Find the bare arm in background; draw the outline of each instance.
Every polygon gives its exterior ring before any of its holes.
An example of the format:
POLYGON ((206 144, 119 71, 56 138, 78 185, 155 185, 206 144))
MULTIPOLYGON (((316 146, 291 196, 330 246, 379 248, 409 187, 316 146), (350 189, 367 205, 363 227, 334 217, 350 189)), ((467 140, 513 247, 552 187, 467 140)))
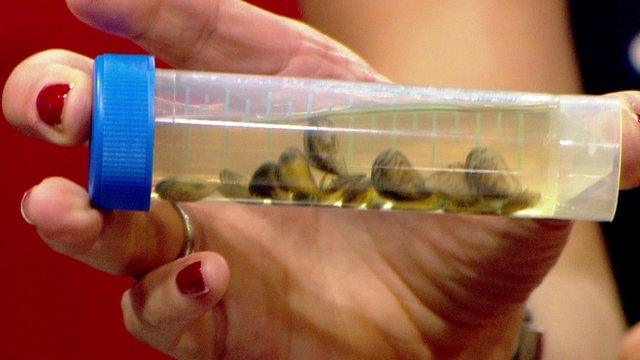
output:
MULTIPOLYGON (((580 81, 568 23, 568 15, 563 0, 530 1, 526 0, 449 1, 419 0, 388 1, 349 0, 302 0, 304 17, 307 22, 349 46, 363 57, 375 68, 395 82, 436 86, 564 93, 581 93, 580 81)), ((621 307, 598 225, 593 223, 577 223, 572 232, 568 245, 556 266, 530 300, 535 323, 546 330, 545 359, 607 359, 615 357, 625 328, 621 307)))

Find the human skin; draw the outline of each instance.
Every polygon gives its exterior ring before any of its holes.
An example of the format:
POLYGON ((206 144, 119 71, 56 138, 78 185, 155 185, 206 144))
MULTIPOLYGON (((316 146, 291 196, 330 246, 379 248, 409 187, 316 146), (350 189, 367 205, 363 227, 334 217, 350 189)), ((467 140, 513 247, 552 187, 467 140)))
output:
MULTIPOLYGON (((307 22, 353 49, 387 77, 398 82, 437 86, 560 93, 578 93, 582 92, 568 21, 566 5, 563 0, 521 1, 490 0, 478 2, 425 0, 404 0, 401 5, 388 1, 369 2, 365 0, 301 0, 302 8, 307 22)), ((593 223, 579 222, 574 225, 567 245, 556 265, 528 302, 528 307, 533 311, 534 324, 545 331, 544 359, 606 359, 615 357, 626 327, 599 226, 593 223)), ((630 173, 637 170, 629 168, 624 171, 630 173)))
MULTIPOLYGON (((559 257, 571 227, 570 221, 527 220, 498 217, 368 213, 323 209, 301 209, 231 205, 185 205, 197 228, 197 253, 176 260, 183 243, 181 221, 168 203, 155 202, 150 213, 101 212, 90 207, 86 190, 62 178, 49 178, 31 189, 22 211, 48 245, 54 249, 109 273, 133 276, 139 279, 123 296, 122 304, 125 324, 133 335, 166 353, 181 358, 281 358, 506 358, 511 355, 526 300, 559 257), (175 279, 181 268, 200 260, 207 292, 194 297, 179 293, 175 279)), ((257 73, 373 81, 387 81, 352 52, 306 26, 269 14, 238 1, 172 0, 146 2, 69 0, 70 9, 82 20, 101 29, 132 39, 176 68, 257 73)), ((24 132, 58 145, 80 145, 88 140, 92 60, 73 53, 56 50, 35 55, 16 67, 5 87, 2 104, 7 120, 24 132), (73 83, 59 127, 46 126, 38 118, 34 103, 40 88, 53 83, 73 83)), ((625 169, 634 169, 640 164, 640 132, 637 127, 638 93, 621 94, 630 111, 625 114, 625 169)), ((631 170, 622 173, 625 187, 637 186, 640 176, 631 170)))

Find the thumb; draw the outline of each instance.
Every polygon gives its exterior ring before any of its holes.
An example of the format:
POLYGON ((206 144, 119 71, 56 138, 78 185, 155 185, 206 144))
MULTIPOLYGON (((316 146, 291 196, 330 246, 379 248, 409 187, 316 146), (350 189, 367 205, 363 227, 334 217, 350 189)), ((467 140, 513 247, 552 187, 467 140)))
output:
POLYGON ((632 328, 623 340, 620 350, 619 357, 622 360, 640 360, 640 323, 632 328))

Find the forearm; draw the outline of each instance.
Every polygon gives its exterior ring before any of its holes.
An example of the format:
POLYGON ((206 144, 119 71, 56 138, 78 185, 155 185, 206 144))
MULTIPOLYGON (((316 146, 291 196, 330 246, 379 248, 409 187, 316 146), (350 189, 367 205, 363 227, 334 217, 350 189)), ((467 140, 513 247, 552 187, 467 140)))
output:
POLYGON ((545 359, 610 359, 615 358, 625 327, 617 292, 599 228, 597 224, 589 223, 577 223, 572 232, 566 247, 558 262, 542 284, 532 295, 529 306, 534 315, 534 325, 545 330, 546 335, 545 359))
POLYGON ((529 1, 490 0, 474 2, 458 0, 451 1, 409 0, 400 2, 385 0, 373 2, 365 0, 342 1, 338 0, 302 0, 305 20, 348 45, 370 62, 373 66, 396 82, 437 86, 560 92, 576 92, 581 88, 566 17, 566 10, 560 0, 529 1))

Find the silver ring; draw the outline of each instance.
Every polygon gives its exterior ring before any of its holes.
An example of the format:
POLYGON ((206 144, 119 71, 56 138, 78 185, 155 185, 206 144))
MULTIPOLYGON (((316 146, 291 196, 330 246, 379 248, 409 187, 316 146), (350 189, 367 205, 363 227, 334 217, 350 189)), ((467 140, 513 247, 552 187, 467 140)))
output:
POLYGON ((183 226, 184 242, 183 249, 181 250, 180 257, 184 257, 189 255, 193 252, 195 243, 194 227, 192 221, 190 217, 178 203, 172 202, 172 206, 176 209, 181 218, 183 226))

